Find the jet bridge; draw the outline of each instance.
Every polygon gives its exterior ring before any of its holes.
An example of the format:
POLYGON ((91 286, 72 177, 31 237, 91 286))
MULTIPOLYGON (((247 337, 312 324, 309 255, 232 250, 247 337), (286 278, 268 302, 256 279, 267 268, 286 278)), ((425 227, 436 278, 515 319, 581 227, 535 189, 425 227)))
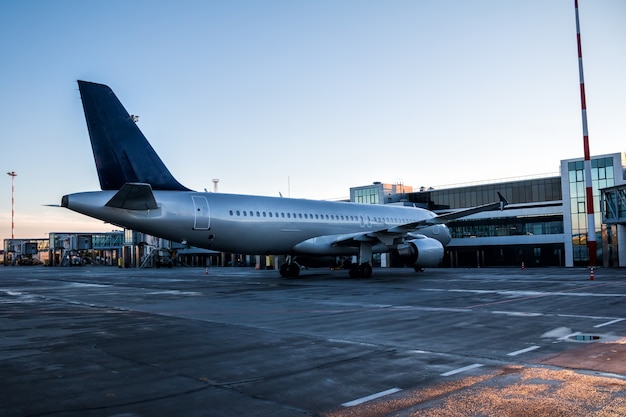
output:
POLYGON ((106 265, 117 265, 117 261, 120 256, 123 240, 123 231, 113 231, 111 232, 81 233, 67 232, 69 233, 57 232, 51 232, 49 235, 49 257, 51 266, 78 266, 87 264, 106 265))
POLYGON ((39 252, 40 246, 43 247, 41 239, 4 239, 4 257, 2 261, 4 265, 34 265, 41 264, 41 260, 39 258, 39 252))
POLYGON ((614 228, 615 241, 613 243, 613 249, 617 254, 617 258, 618 266, 622 267, 626 267, 626 184, 616 186, 602 189, 601 192, 601 206, 603 222, 607 227, 614 228))
POLYGON ((62 266, 79 266, 85 264, 86 252, 93 248, 91 234, 57 233, 54 232, 49 234, 50 244, 50 250, 53 252, 51 257, 53 266, 57 265, 62 266))
POLYGON ((608 225, 613 224, 619 224, 626 225, 626 185, 619 185, 601 190, 602 196, 602 201, 603 223, 608 225))

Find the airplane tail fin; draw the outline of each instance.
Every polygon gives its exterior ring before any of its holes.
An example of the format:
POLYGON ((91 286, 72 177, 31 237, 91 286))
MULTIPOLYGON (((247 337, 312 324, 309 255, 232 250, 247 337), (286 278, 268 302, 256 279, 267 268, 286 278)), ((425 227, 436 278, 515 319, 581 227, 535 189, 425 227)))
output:
POLYGON ((149 184, 155 190, 177 190, 188 191, 188 189, 179 183, 171 174, 119 100, 108 86, 79 80, 78 83, 100 184, 102 190, 119 190, 127 183, 142 183, 149 184))

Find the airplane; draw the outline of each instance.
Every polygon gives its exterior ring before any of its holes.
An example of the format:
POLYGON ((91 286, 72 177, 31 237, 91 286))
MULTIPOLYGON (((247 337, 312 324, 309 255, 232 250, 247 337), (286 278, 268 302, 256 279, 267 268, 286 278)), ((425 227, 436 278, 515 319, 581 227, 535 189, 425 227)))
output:
POLYGON ((129 114, 111 89, 107 85, 78 80, 78 84, 100 184, 101 191, 81 192, 63 196, 61 206, 111 224, 191 246, 223 252, 256 255, 284 255, 286 260, 279 268, 281 277, 296 277, 302 267, 316 267, 334 265, 337 258, 351 259, 358 258, 356 263, 349 262, 349 276, 357 278, 369 278, 372 274, 373 253, 392 253, 417 271, 440 265, 444 255, 444 246, 450 242, 452 236, 445 222, 488 210, 503 209, 508 201, 499 193, 497 202, 440 215, 419 207, 368 204, 194 191, 187 188, 175 179, 137 126, 136 117, 129 114))

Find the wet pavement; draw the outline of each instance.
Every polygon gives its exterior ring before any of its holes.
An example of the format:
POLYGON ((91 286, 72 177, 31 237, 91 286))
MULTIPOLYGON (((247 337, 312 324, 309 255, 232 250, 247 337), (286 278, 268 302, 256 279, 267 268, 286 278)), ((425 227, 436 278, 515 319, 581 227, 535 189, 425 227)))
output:
POLYGON ((371 279, 348 279, 346 271, 304 271, 298 279, 281 279, 277 272, 238 268, 195 268, 156 269, 0 267, 0 377, 2 381, 0 415, 5 416, 337 416, 626 416, 626 273, 619 269, 596 269, 593 281, 585 268, 509 269, 432 269, 418 274, 409 269, 376 269, 371 279))

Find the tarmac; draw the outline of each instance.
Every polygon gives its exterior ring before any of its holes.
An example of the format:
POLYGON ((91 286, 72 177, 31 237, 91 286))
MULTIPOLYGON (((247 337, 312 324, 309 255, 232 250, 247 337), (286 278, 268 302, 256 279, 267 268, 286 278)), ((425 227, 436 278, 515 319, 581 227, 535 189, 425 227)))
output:
POLYGON ((0 416, 278 416, 626 416, 626 270, 606 269, 564 268, 429 269, 419 274, 410 269, 375 269, 371 279, 349 279, 347 271, 305 270, 297 279, 280 279, 278 272, 245 268, 120 269, 115 267, 0 267, 0 416))

